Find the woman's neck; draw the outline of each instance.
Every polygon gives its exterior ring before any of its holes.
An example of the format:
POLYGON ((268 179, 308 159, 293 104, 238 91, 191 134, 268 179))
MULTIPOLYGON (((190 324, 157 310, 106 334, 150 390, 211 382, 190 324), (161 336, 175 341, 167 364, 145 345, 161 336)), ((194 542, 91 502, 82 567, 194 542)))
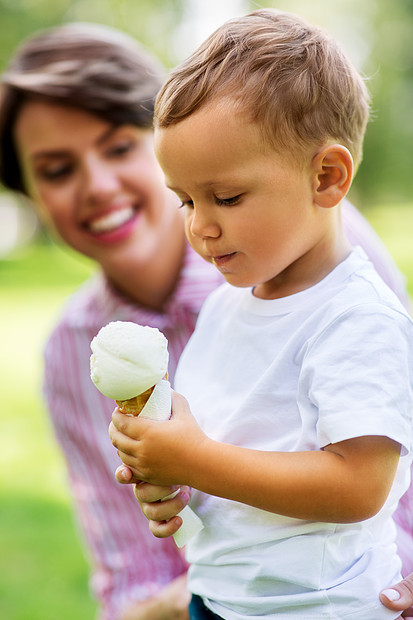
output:
POLYGON ((186 243, 183 231, 181 236, 178 230, 175 234, 176 242, 163 252, 156 261, 152 261, 147 265, 142 265, 138 268, 130 262, 115 270, 110 273, 105 269, 104 272, 112 286, 132 302, 157 311, 163 311, 166 302, 175 289, 178 282, 185 258, 186 243))

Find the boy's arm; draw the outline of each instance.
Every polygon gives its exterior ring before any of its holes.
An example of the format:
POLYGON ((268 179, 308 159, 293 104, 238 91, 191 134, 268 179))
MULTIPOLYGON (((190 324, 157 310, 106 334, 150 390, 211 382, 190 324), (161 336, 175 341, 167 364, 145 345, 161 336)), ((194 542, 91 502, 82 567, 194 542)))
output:
MULTIPOLYGON (((124 416, 115 410, 109 433, 123 462, 130 467, 137 478, 159 485, 186 484, 209 494, 241 502, 271 512, 295 518, 328 522, 353 522, 366 519, 376 514, 385 501, 391 487, 399 459, 400 445, 387 437, 374 436, 358 437, 327 446, 323 450, 298 452, 266 452, 221 443, 208 438, 197 425, 184 398, 173 393, 173 416, 170 421, 162 423, 124 416)), ((156 516, 152 514, 151 519, 163 520, 167 507, 158 505, 156 516)))
POLYGON ((248 504, 264 510, 299 519, 344 523, 364 520, 376 514, 384 503, 390 490, 396 470, 399 456, 400 446, 386 437, 360 437, 327 446, 324 450, 289 453, 273 452, 263 452, 207 441, 204 449, 199 455, 198 465, 194 462, 191 475, 194 479, 192 485, 205 492, 248 504), (201 463, 205 459, 209 465, 206 469, 201 463))

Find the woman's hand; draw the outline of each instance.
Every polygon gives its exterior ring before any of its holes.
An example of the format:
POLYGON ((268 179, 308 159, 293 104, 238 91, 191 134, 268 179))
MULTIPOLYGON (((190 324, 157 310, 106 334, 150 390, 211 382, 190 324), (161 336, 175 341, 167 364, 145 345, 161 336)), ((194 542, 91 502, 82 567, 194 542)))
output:
POLYGON ((399 611, 405 610, 401 616, 407 620, 413 620, 413 573, 399 583, 383 591, 380 595, 380 599, 383 605, 392 610, 399 611))
POLYGON ((182 575, 168 584, 162 591, 153 598, 143 601, 133 603, 126 609, 121 617, 121 620, 189 620, 189 615, 188 608, 191 597, 190 593, 188 592, 186 575, 182 575))

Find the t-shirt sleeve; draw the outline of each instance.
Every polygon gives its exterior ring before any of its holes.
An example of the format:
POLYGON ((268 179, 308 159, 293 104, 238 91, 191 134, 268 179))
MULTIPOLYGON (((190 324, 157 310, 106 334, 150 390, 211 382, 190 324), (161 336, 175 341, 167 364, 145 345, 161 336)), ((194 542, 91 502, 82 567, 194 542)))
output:
POLYGON ((412 395, 413 356, 412 351, 413 333, 411 320, 402 314, 372 303, 350 309, 339 316, 309 343, 304 359, 301 376, 301 389, 306 390, 308 399, 318 412, 317 435, 320 447, 355 437, 371 435, 387 436, 402 445, 402 455, 411 450, 413 400, 412 395))

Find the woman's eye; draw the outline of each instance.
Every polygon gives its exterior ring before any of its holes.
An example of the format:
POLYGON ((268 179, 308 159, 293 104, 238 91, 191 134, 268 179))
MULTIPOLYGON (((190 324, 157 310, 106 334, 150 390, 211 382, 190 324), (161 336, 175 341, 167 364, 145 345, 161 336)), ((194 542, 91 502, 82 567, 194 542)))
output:
POLYGON ((48 167, 38 171, 38 176, 44 180, 50 182, 63 180, 71 174, 73 170, 73 166, 70 164, 63 164, 61 165, 48 167))
POLYGON ((119 142, 112 146, 108 151, 109 156, 115 156, 113 157, 121 156, 128 153, 134 149, 135 145, 134 141, 129 140, 125 140, 120 142, 119 142))
POLYGON ((229 198, 223 198, 215 197, 216 204, 219 206, 232 206, 238 203, 241 197, 241 195, 237 195, 229 198))

